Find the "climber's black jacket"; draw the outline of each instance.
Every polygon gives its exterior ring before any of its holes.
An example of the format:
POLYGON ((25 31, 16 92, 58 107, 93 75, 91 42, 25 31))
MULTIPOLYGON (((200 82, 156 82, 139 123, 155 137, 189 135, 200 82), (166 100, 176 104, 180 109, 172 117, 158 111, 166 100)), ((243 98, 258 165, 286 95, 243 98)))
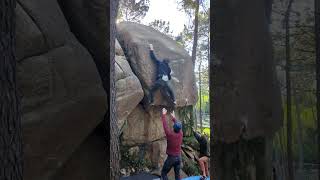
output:
POLYGON ((200 146, 200 153, 199 157, 201 158, 201 157, 205 156, 209 157, 208 150, 208 144, 207 139, 203 136, 202 136, 196 132, 194 130, 193 132, 195 137, 198 142, 199 142, 200 146))
POLYGON ((152 60, 156 63, 157 69, 156 74, 156 78, 157 80, 161 78, 162 78, 163 75, 167 75, 169 80, 171 80, 171 74, 170 76, 171 71, 171 67, 170 69, 168 62, 166 60, 160 61, 157 59, 153 51, 154 50, 150 50, 150 55, 152 60))

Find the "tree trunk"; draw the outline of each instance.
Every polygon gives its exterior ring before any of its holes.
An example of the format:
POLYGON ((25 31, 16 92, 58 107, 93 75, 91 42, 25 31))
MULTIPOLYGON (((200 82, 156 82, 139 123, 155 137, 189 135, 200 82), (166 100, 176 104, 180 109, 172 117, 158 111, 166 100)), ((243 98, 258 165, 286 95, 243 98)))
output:
MULTIPOLYGON (((215 128, 216 128, 214 120, 214 112, 213 108, 212 103, 210 103, 209 109, 210 115, 210 155, 214 157, 217 154, 215 149, 214 148, 214 147, 216 143, 215 136, 216 138, 215 132, 215 128)), ((211 70, 214 68, 216 60, 210 52, 211 50, 211 48, 209 48, 209 52, 210 56, 208 56, 209 60, 208 64, 209 66, 209 70, 208 74, 209 78, 209 96, 210 102, 212 102, 213 98, 213 91, 215 84, 213 77, 214 79, 214 71, 211 70)), ((209 163, 210 167, 210 177, 218 177, 215 175, 216 169, 215 167, 216 165, 214 161, 214 158, 212 158, 209 163)), ((214 33, 210 33, 210 39, 211 39, 209 47, 213 47, 213 37, 214 33)), ((213 21, 216 18, 212 12, 216 9, 212 8, 210 8, 210 15, 213 15, 209 18, 213 17, 213 21)), ((210 32, 214 29, 214 23, 210 23, 210 32)))
POLYGON ((198 25, 199 21, 198 18, 199 12, 200 0, 196 0, 195 18, 194 23, 194 35, 193 40, 192 55, 192 59, 193 65, 195 65, 196 57, 197 46, 198 40, 198 25))
POLYGON ((285 31, 286 29, 285 36, 286 56, 286 81, 287 111, 287 143, 288 163, 288 180, 292 180, 293 178, 293 169, 292 150, 292 113, 291 109, 292 105, 291 98, 292 98, 291 93, 291 87, 290 68, 291 70, 290 51, 290 18, 291 8, 293 1, 294 0, 289 0, 289 4, 288 4, 285 16, 285 31))
POLYGON ((271 144, 272 138, 264 138, 260 137, 249 140, 241 140, 237 142, 226 144, 228 143, 219 142, 215 143, 215 153, 213 157, 215 170, 213 175, 213 179, 226 180, 237 180, 235 179, 244 180, 271 180, 271 144))
POLYGON ((316 97, 317 101, 316 105, 317 113, 317 123, 318 141, 318 179, 320 180, 320 4, 319 0, 315 0, 314 2, 315 10, 315 31, 316 49, 316 97))
POLYGON ((0 116, 0 180, 22 180, 23 178, 22 136, 21 121, 21 117, 20 100, 18 96, 16 81, 16 70, 15 47, 15 12, 16 0, 1 0, 0 3, 0 111, 1 109, 0 116))
MULTIPOLYGON (((296 90, 294 94, 293 93, 295 104, 296 110, 295 108, 297 123, 297 137, 299 153, 299 169, 302 170, 303 168, 304 157, 303 150, 303 134, 302 129, 303 131, 301 116, 300 104, 298 96, 298 92, 296 90)), ((300 173, 299 174, 300 176, 300 173)))
POLYGON ((213 30, 214 54, 215 59, 210 61, 210 79, 214 81, 210 83, 210 98, 214 104, 210 107, 210 111, 213 116, 211 125, 214 127, 213 145, 210 145, 210 149, 213 149, 213 170, 212 178, 222 180, 271 180, 271 143, 272 137, 276 131, 280 129, 282 125, 282 110, 280 88, 278 87, 272 52, 272 42, 269 29, 269 18, 265 12, 269 11, 265 1, 248 0, 244 1, 238 0, 215 0, 212 5, 213 18, 214 26, 213 30))
POLYGON ((201 84, 202 86, 201 81, 201 61, 200 59, 199 67, 198 72, 199 70, 199 97, 200 95, 199 100, 199 114, 200 128, 201 133, 203 128, 202 119, 202 99, 201 84))
POLYGON ((119 138, 119 132, 117 124, 116 109, 115 100, 116 96, 115 87, 115 49, 116 27, 116 19, 119 2, 120 1, 112 0, 110 2, 110 42, 109 40, 110 46, 110 82, 109 105, 110 121, 105 122, 109 122, 110 128, 110 163, 110 179, 115 180, 121 179, 120 178, 120 161, 119 138))

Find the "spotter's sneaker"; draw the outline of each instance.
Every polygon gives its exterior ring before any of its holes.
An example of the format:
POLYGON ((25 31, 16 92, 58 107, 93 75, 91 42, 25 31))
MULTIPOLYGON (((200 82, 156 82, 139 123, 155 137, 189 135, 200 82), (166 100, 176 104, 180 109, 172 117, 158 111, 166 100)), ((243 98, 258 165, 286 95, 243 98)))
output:
POLYGON ((205 180, 207 178, 205 176, 201 176, 200 179, 201 180, 205 180))

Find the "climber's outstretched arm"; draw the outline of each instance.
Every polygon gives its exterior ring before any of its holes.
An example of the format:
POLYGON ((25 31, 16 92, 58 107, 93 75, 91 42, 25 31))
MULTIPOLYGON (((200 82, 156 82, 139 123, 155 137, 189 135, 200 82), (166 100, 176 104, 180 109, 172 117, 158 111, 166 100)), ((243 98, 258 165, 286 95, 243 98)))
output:
POLYGON ((153 46, 152 44, 149 44, 150 48, 150 56, 152 60, 156 63, 160 62, 159 61, 156 57, 154 53, 153 46))
POLYGON ((176 121, 175 112, 173 110, 171 113, 171 118, 173 119, 171 119, 173 122, 174 124, 176 121))
POLYGON ((166 119, 167 110, 164 108, 163 107, 162 112, 161 119, 163 124, 163 128, 165 133, 167 137, 170 136, 171 133, 168 127, 166 119))

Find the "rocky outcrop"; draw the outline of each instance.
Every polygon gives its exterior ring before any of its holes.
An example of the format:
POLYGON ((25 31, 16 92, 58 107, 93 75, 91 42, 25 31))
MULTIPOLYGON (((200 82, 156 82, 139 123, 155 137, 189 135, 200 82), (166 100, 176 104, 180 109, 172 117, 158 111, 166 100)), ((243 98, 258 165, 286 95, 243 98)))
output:
POLYGON ((146 150, 145 158, 150 160, 154 169, 161 169, 165 161, 166 157, 167 157, 166 152, 167 143, 165 139, 163 140, 159 140, 154 142, 147 147, 146 150))
POLYGON ((88 179, 97 180, 103 180, 107 179, 105 171, 106 171, 106 162, 107 156, 106 158, 105 143, 105 139, 100 135, 95 132, 90 134, 88 138, 79 146, 62 168, 59 169, 52 179, 57 180, 90 180, 88 179))
POLYGON ((144 95, 139 79, 136 76, 132 71, 130 66, 125 56, 124 55, 123 51, 118 42, 116 40, 116 62, 115 66, 116 76, 116 108, 118 121, 118 125, 120 129, 122 128, 128 116, 132 111, 139 103, 142 99, 144 95))
MULTIPOLYGON (((44 0, 40 1, 28 0, 18 0, 16 11, 17 26, 16 30, 17 68, 17 80, 22 100, 22 118, 24 149, 24 180, 78 179, 101 179, 101 158, 101 138, 91 134, 103 118, 107 109, 107 96, 103 88, 108 77, 109 62, 105 59, 109 55, 107 34, 108 28, 106 12, 107 0, 44 0), (87 171, 79 174, 74 174, 73 171, 87 171), (93 166, 89 163, 98 163, 93 166), (88 158, 90 153, 95 153, 88 158)), ((154 168, 161 167, 166 157, 165 151, 166 143, 160 119, 160 106, 165 104, 160 95, 156 95, 156 106, 152 107, 147 110, 143 108, 143 98, 147 93, 153 80, 154 66, 149 58, 147 47, 149 43, 153 43, 159 58, 168 57, 174 73, 174 79, 171 84, 175 92, 180 107, 187 105, 184 100, 188 98, 188 104, 194 104, 197 99, 191 59, 187 53, 173 41, 158 32, 141 25, 135 25, 127 24, 130 34, 122 28, 119 34, 122 43, 116 42, 116 105, 119 125, 123 130, 123 144, 138 149, 138 152, 143 152, 143 158, 150 160, 154 168), (146 42, 140 35, 145 34, 146 42), (137 26, 136 32, 132 30, 137 26)))
POLYGON ((165 136, 164 133, 162 126, 162 123, 159 117, 160 115, 160 108, 152 108, 149 112, 145 111, 141 105, 138 105, 132 112, 128 117, 127 120, 127 124, 123 132, 122 140, 122 144, 132 146, 136 144, 142 144, 148 142, 159 140, 165 136))
POLYGON ((153 108, 148 112, 143 109, 142 105, 138 105, 130 114, 127 119, 127 123, 123 129, 122 141, 122 145, 127 146, 132 146, 132 149, 135 149, 136 155, 143 154, 144 159, 150 161, 153 168, 157 168, 162 166, 166 157, 166 144, 165 135, 163 131, 162 124, 161 119, 160 121, 159 114, 160 108, 153 108))
MULTIPOLYGON (((161 33, 149 27, 140 24, 123 22, 118 25, 118 37, 119 43, 116 41, 116 48, 117 58, 119 62, 127 63, 123 71, 128 72, 132 70, 138 79, 141 85, 142 96, 144 96, 144 99, 140 98, 140 103, 129 99, 124 100, 122 105, 117 99, 118 110, 128 108, 128 106, 135 105, 134 109, 129 114, 121 115, 122 111, 117 113, 119 117, 126 117, 125 122, 120 118, 120 125, 124 124, 122 127, 122 132, 121 141, 123 146, 131 147, 129 150, 134 157, 141 158, 147 161, 151 162, 151 168, 155 172, 159 172, 166 158, 166 141, 160 117, 163 105, 167 105, 159 91, 155 96, 155 106, 148 107, 145 97, 149 94, 149 90, 155 79, 155 63, 150 59, 149 50, 149 44, 153 44, 157 58, 170 58, 169 64, 173 72, 172 76, 173 78, 169 83, 175 93, 177 101, 177 106, 182 109, 187 106, 195 104, 197 100, 197 95, 192 62, 190 57, 187 52, 174 41, 161 33)), ((124 82, 125 87, 116 86, 120 89, 124 89, 127 95, 134 94, 136 88, 133 84, 132 90, 128 91, 124 82)), ((168 119, 169 127, 172 127, 172 122, 168 119)), ((116 76, 121 80, 120 74, 116 76)))
POLYGON ((115 50, 116 56, 125 56, 125 55, 121 46, 118 40, 116 38, 115 45, 115 50))
MULTIPOLYGON (((145 95, 149 95, 149 90, 155 79, 155 66, 149 55, 149 43, 153 44, 157 57, 161 59, 165 58, 169 58, 169 64, 173 72, 173 79, 169 83, 175 94, 177 102, 177 106, 181 107, 183 106, 196 104, 197 98, 197 92, 195 83, 194 68, 191 58, 186 51, 173 40, 161 33, 148 26, 130 22, 123 22, 118 24, 118 39, 122 47, 126 53, 126 57, 130 63, 132 69, 139 79, 142 85, 145 95), (185 102, 187 98, 188 102, 185 102)), ((159 92, 155 97, 155 105, 166 105, 166 104, 159 92)), ((145 97, 142 103, 147 104, 146 98, 145 97)))
POLYGON ((57 169, 61 168, 71 155, 102 120, 107 108, 106 94, 103 89, 99 74, 93 59, 87 49, 82 46, 71 32, 62 12, 56 0, 44 0, 40 1, 28 0, 19 0, 16 7, 17 23, 16 33, 17 59, 18 63, 17 68, 17 81, 22 98, 22 118, 24 149, 24 179, 29 180, 44 180, 49 179, 56 173, 57 169))
MULTIPOLYGON (((108 14, 106 6, 110 3, 106 0, 58 0, 62 10, 70 26, 71 31, 72 31, 80 42, 86 47, 93 57, 104 83, 105 82, 109 82, 108 79, 110 78, 109 73, 109 62, 106 57, 108 57, 110 54, 108 50, 110 41, 107 35, 109 32, 109 25, 107 22, 109 17, 105 14, 108 14)), ((105 88, 108 89, 110 85, 104 84, 105 88)))

